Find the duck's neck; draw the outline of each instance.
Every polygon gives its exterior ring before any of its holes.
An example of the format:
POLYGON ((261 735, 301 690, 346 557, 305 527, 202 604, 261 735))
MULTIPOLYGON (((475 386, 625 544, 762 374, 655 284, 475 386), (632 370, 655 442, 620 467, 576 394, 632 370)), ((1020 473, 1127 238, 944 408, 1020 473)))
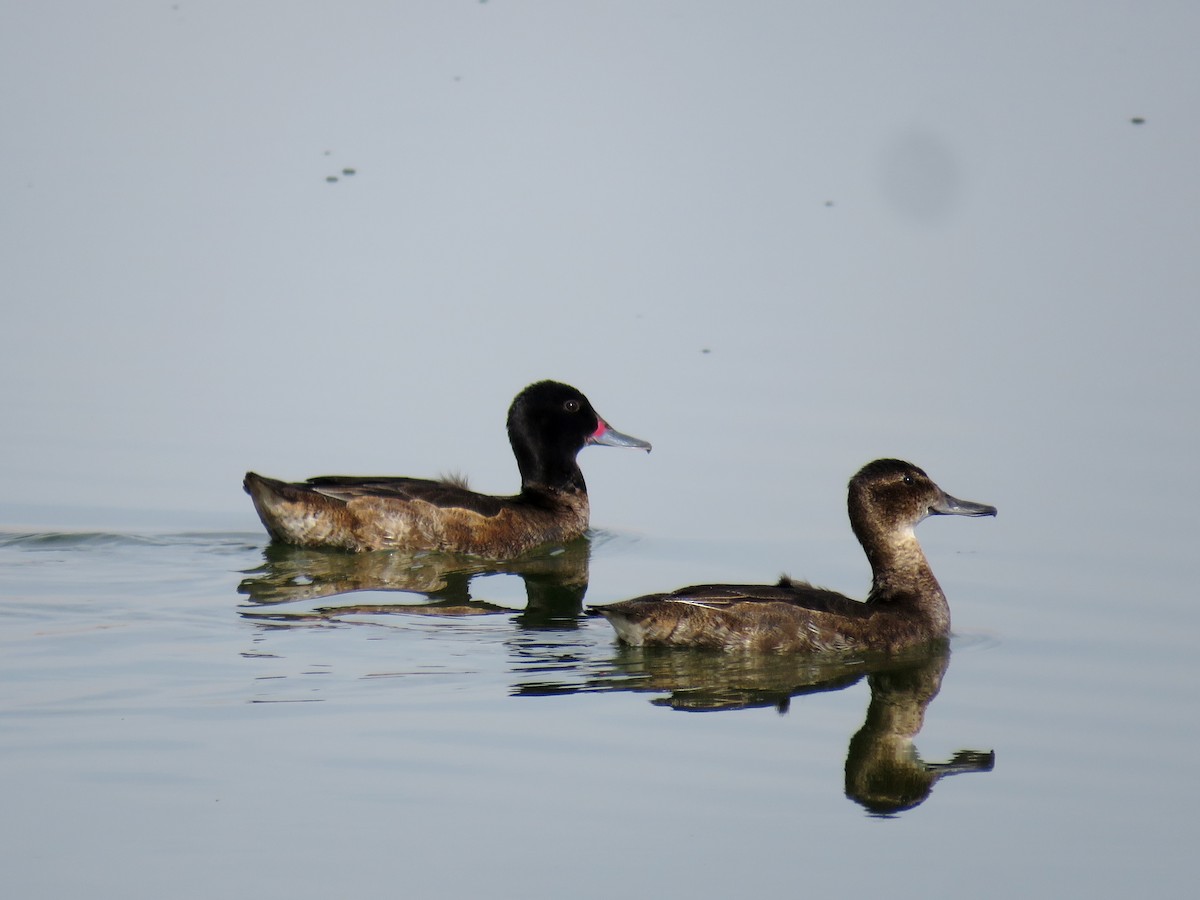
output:
POLYGON ((912 527, 882 536, 875 536, 862 542, 872 569, 873 581, 869 602, 884 603, 906 599, 916 599, 924 610, 938 619, 944 619, 948 628, 949 612, 946 599, 934 575, 912 527))
POLYGON ((586 486, 582 472, 573 458, 562 460, 551 460, 529 452, 523 453, 516 454, 521 477, 521 493, 561 493, 586 495, 586 486))
POLYGON ((510 428, 510 442, 521 475, 521 493, 548 493, 586 494, 586 485, 574 453, 566 452, 566 448, 559 446, 540 446, 516 433, 510 428))

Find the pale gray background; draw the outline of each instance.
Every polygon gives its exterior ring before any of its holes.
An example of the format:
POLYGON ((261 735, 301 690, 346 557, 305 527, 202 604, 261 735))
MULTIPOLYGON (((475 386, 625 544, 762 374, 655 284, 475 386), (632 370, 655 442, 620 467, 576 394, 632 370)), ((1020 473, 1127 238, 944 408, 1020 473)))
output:
POLYGON ((246 467, 292 478, 329 472, 429 475, 458 468, 492 492, 516 487, 502 426, 505 406, 523 384, 548 375, 575 383, 617 427, 656 442, 650 461, 605 449, 585 453, 598 524, 659 533, 713 535, 705 514, 717 509, 739 533, 777 534, 797 501, 838 517, 845 477, 874 455, 910 455, 953 489, 994 499, 1024 486, 1061 514, 1104 516, 1093 484, 1137 481, 1147 497, 1195 487, 1175 480, 1167 447, 1195 440, 1200 111, 1199 8, 1189 3, 1014 3, 987 10, 955 3, 188 3, 6 3, 0 35, 4 106, 2 229, 6 323, 0 355, 0 495, 17 519, 38 517, 28 507, 88 506, 214 513, 229 524, 256 525, 238 482, 246 467))

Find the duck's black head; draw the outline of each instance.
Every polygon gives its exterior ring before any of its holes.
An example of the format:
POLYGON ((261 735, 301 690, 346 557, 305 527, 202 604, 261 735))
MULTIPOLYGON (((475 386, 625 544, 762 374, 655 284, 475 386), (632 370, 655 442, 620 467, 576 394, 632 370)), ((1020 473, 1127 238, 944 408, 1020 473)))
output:
POLYGON ((937 486, 922 469, 910 463, 895 459, 879 459, 867 464, 850 480, 848 502, 851 522, 856 535, 865 546, 885 536, 909 531, 922 520, 931 515, 996 516, 996 507, 956 499, 937 486))
POLYGON ((508 413, 507 430, 522 478, 522 488, 536 486, 585 490, 584 482, 576 461, 577 454, 587 444, 634 447, 650 451, 651 444, 623 434, 610 427, 595 411, 586 397, 574 387, 554 381, 542 381, 526 387, 513 401, 508 413))

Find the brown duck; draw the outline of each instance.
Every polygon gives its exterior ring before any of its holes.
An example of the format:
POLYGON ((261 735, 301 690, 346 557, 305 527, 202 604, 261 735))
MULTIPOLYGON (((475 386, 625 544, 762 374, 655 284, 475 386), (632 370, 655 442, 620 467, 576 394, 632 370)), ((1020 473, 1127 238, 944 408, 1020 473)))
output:
POLYGON ((614 430, 595 411, 586 397, 572 386, 544 380, 526 387, 514 400, 508 412, 507 430, 521 476, 521 491, 512 497, 477 494, 458 481, 392 477, 323 476, 292 484, 247 472, 243 485, 272 539, 289 544, 356 551, 387 549, 451 551, 497 559, 510 558, 543 543, 568 541, 583 535, 589 524, 589 505, 585 482, 576 460, 577 453, 587 444, 652 449, 649 443, 614 430))
POLYGON ((814 653, 881 652, 890 653, 950 636, 950 608, 916 537, 913 527, 930 515, 995 516, 997 511, 991 506, 958 500, 945 493, 918 467, 896 459, 881 459, 864 466, 849 482, 848 505, 852 529, 865 550, 873 572, 873 586, 865 602, 785 577, 777 585, 698 585, 594 608, 594 612, 607 617, 622 641, 634 645, 662 645, 717 649, 814 653))

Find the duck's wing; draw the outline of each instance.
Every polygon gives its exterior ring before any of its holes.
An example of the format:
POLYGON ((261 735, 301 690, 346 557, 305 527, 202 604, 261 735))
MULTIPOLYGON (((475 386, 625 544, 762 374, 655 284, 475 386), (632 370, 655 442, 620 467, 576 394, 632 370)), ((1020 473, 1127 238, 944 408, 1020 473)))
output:
POLYGON ((656 644, 721 649, 781 650, 809 652, 842 651, 854 645, 848 635, 861 629, 873 612, 871 607, 832 591, 790 583, 786 585, 695 585, 664 594, 652 595, 595 608, 596 612, 608 619, 622 640, 633 645, 656 644))
POLYGON ((367 498, 407 502, 420 501, 442 509, 462 509, 485 516, 495 516, 510 502, 505 498, 481 494, 468 489, 463 484, 450 481, 397 477, 321 476, 308 479, 303 486, 326 497, 346 503, 362 498, 367 498))
POLYGON ((717 610, 727 610, 745 606, 750 610, 754 605, 777 604, 794 612, 807 612, 819 617, 867 618, 872 613, 871 607, 837 592, 801 582, 784 579, 778 585, 742 585, 708 584, 685 587, 656 597, 664 602, 685 604, 717 610))

